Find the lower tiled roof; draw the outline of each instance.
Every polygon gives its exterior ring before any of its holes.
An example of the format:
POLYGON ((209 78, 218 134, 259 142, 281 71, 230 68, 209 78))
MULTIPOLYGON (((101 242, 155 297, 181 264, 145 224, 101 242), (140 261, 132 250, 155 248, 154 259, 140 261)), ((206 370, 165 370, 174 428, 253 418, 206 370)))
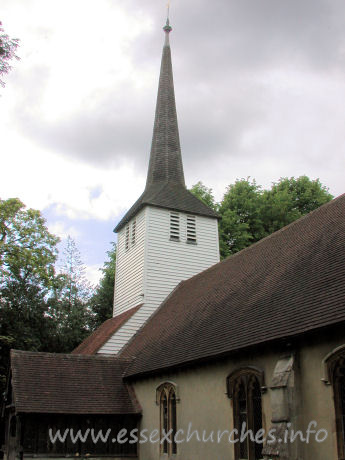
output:
POLYGON ((112 336, 136 311, 140 308, 142 304, 141 304, 113 318, 108 319, 83 341, 77 348, 72 351, 72 354, 84 354, 89 355, 96 354, 98 351, 112 336))
POLYGON ((17 413, 52 413, 75 414, 140 414, 140 408, 131 389, 123 381, 123 375, 128 364, 128 360, 114 357, 75 355, 31 352, 11 350, 11 370, 15 409, 17 413))
POLYGON ((296 335, 345 321, 345 194, 244 250, 180 284, 122 352, 122 356, 135 357, 133 363, 127 368, 126 376, 132 376, 154 372, 217 356, 284 337, 296 335))

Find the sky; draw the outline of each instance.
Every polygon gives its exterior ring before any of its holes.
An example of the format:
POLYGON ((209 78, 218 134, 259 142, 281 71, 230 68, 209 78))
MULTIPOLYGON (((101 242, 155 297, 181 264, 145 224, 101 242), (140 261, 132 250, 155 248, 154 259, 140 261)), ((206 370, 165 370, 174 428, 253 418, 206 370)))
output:
MULTIPOLYGON (((87 277, 95 285, 111 242, 117 239, 112 229, 144 189, 151 141, 166 14, 166 0, 1 0, 0 19, 6 32, 13 38, 20 38, 19 61, 13 62, 13 70, 5 77, 6 87, 0 89, 0 151, 1 159, 0 198, 19 197, 27 206, 40 210, 46 219, 49 230, 65 240, 68 234, 75 239, 87 268, 87 277)), ((179 127, 186 182, 189 187, 200 180, 214 191, 216 199, 220 200, 227 186, 237 179, 250 177, 266 188, 281 177, 306 175, 313 179, 319 178, 335 197, 345 192, 345 78, 345 2, 341 0, 193 0, 171 0, 170 21, 173 28, 170 36, 179 127)))

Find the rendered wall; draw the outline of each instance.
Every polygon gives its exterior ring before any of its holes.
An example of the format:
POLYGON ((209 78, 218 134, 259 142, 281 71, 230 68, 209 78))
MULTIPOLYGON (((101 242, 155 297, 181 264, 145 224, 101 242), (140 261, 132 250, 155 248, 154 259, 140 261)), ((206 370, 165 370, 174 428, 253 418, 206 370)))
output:
MULTIPOLYGON (((262 395, 263 419, 263 428, 269 430, 271 426, 271 401, 272 391, 269 387, 276 363, 284 353, 275 346, 274 350, 267 349, 256 354, 252 353, 235 359, 227 359, 220 363, 163 375, 135 382, 134 386, 137 397, 143 408, 143 415, 141 429, 146 429, 150 432, 155 429, 159 429, 159 408, 155 402, 155 390, 163 381, 172 381, 177 384, 179 401, 177 405, 177 427, 187 431, 188 425, 191 421, 194 429, 198 428, 200 433, 204 430, 208 433, 219 430, 233 430, 232 403, 226 395, 226 377, 233 371, 240 367, 250 365, 258 367, 264 370, 268 391, 262 395)), ((316 443, 312 435, 310 444, 297 442, 293 449, 293 454, 289 460, 337 460, 337 453, 335 427, 335 418, 332 387, 324 384, 321 380, 323 376, 322 359, 336 347, 345 343, 345 333, 337 333, 323 341, 320 337, 309 341, 297 351, 295 375, 295 404, 292 404, 292 420, 294 430, 300 429, 306 432, 309 422, 313 420, 317 421, 317 429, 322 428, 328 431, 328 437, 323 443, 316 443)), ((204 443, 192 441, 178 445, 176 459, 187 460, 234 459, 234 447, 227 442, 221 443, 204 443)), ((149 443, 139 445, 140 459, 145 460, 155 460, 161 458, 158 444, 149 443)))

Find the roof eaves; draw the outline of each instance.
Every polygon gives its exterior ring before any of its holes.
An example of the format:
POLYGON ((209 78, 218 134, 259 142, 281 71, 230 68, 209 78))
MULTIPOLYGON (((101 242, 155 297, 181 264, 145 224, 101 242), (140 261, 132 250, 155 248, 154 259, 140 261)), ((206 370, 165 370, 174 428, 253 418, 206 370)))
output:
MULTIPOLYGON (((188 209, 178 205, 175 206, 163 205, 153 199, 149 200, 142 199, 141 197, 130 209, 120 221, 116 226, 113 231, 117 233, 145 206, 153 206, 153 207, 175 211, 190 213, 195 215, 219 219, 220 221, 221 217, 217 212, 210 208, 206 205, 200 200, 198 201, 205 206, 205 212, 194 210, 188 209)), ((198 199, 197 197, 194 198, 198 199)))
MULTIPOLYGON (((129 366, 128 371, 124 376, 124 379, 129 381, 133 378, 142 378, 164 373, 165 372, 171 372, 172 370, 181 369, 195 365, 199 365, 206 362, 217 360, 221 360, 228 357, 247 350, 248 351, 255 348, 276 343, 283 343, 288 339, 297 339, 308 334, 312 334, 331 329, 332 327, 344 325, 345 327, 345 320, 333 321, 316 328, 311 327, 302 331, 286 333, 269 339, 254 343, 249 343, 236 348, 206 355, 196 358, 178 362, 173 364, 154 368, 143 371, 135 372, 137 371, 131 372, 129 366)), ((136 359, 138 357, 133 357, 133 364, 136 359)))

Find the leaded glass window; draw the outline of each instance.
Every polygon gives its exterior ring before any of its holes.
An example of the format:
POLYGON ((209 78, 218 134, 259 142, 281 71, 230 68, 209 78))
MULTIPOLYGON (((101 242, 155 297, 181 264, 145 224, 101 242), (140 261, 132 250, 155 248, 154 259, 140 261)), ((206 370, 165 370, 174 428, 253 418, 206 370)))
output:
POLYGON ((159 396, 160 412, 160 423, 161 439, 165 441, 160 444, 161 448, 161 453, 171 455, 177 453, 177 446, 175 440, 175 436, 177 429, 176 402, 177 402, 176 389, 174 385, 168 382, 161 385, 157 390, 159 396), (171 432, 169 436, 165 436, 163 435, 171 432))
POLYGON ((240 440, 235 445, 235 460, 258 460, 262 458, 262 443, 255 443, 255 434, 262 429, 262 403, 263 373, 255 369, 245 368, 231 374, 227 379, 228 395, 233 401, 233 415, 234 427, 237 431, 236 437, 240 440), (245 433, 251 431, 241 442, 241 432, 245 433))
POLYGON ((336 417, 337 436, 338 450, 338 456, 339 460, 345 459, 345 356, 340 356, 334 364, 333 367, 333 379, 334 397, 336 417))

